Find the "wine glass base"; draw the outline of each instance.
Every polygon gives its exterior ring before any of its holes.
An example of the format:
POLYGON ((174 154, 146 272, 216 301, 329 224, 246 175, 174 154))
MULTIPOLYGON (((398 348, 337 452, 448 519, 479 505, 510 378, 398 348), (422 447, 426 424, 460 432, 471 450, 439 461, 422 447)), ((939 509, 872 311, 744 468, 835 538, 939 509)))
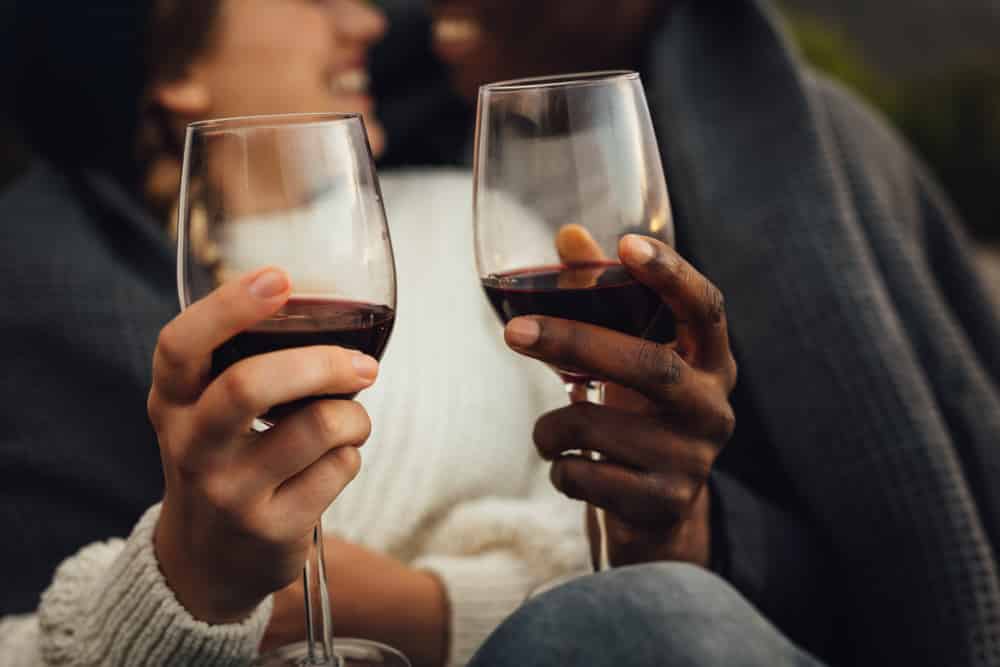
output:
MULTIPOLYGON (((386 645, 371 641, 359 639, 346 639, 336 638, 335 643, 335 653, 339 662, 333 664, 328 667, 412 667, 410 663, 402 653, 386 645)), ((309 667, 314 664, 308 661, 308 646, 305 641, 280 648, 261 656, 253 663, 253 667, 309 667)), ((327 667, 324 663, 315 663, 316 667, 327 667)))

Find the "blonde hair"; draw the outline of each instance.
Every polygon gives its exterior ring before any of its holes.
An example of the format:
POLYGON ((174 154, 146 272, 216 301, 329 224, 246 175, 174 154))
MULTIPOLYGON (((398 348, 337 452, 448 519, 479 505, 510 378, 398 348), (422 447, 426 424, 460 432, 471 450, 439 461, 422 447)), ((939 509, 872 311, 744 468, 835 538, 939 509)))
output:
POLYGON ((158 83, 176 80, 184 76, 195 59, 210 49, 214 40, 223 0, 155 0, 152 14, 149 44, 146 54, 148 84, 141 107, 136 149, 138 162, 142 171, 142 195, 147 205, 157 218, 170 227, 176 225, 176 199, 180 181, 180 169, 183 147, 177 137, 169 113, 154 101, 149 91, 158 83))

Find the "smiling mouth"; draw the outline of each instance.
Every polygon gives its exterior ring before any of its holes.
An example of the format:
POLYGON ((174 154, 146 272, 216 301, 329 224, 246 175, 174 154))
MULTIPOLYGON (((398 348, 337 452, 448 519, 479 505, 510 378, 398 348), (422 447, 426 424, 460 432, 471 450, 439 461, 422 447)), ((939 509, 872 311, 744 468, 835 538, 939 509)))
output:
POLYGON ((330 89, 333 94, 338 95, 354 95, 367 93, 369 86, 369 77, 367 72, 362 68, 355 68, 338 74, 333 76, 330 81, 330 89))

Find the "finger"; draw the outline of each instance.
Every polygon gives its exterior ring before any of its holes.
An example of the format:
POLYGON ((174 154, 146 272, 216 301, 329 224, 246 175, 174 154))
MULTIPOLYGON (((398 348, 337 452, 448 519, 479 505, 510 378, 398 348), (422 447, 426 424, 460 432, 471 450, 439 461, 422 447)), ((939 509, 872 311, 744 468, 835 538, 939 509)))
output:
POLYGON ((291 287, 287 274, 277 269, 265 268, 223 285, 207 296, 191 305, 162 329, 154 355, 154 385, 166 400, 182 403, 191 402, 199 396, 210 375, 211 357, 213 350, 238 333, 277 312, 287 300, 291 287))
POLYGON ((717 288, 669 246, 655 239, 628 234, 620 241, 619 250, 623 263, 636 278, 657 292, 675 314, 678 347, 685 358, 693 365, 710 370, 735 370, 730 350, 723 295, 717 288))
POLYGON ((207 387, 198 402, 197 409, 199 423, 205 433, 210 434, 217 440, 223 441, 229 436, 246 430, 254 418, 267 412, 276 406, 311 397, 335 395, 351 395, 371 385, 375 380, 379 367, 376 360, 360 352, 334 346, 312 346, 278 351, 249 357, 231 366, 207 387))
POLYGON ((535 424, 533 438, 540 455, 547 460, 556 460, 567 451, 578 450, 599 452, 608 460, 635 469, 653 472, 670 472, 689 475, 696 478, 707 478, 718 452, 712 440, 677 433, 658 420, 651 417, 631 414, 589 403, 580 403, 561 408, 542 416, 535 424))
POLYGON ((298 475, 289 480, 280 487, 272 499, 271 508, 275 514, 291 525, 302 526, 312 525, 319 521, 323 513, 358 474, 362 465, 361 455, 355 447, 345 446, 330 451, 298 475))
POLYGON ((701 396, 700 387, 695 385, 699 375, 668 345, 663 345, 597 326, 576 321, 534 316, 516 318, 510 321, 505 329, 505 339, 508 345, 517 352, 545 362, 561 369, 603 379, 635 389, 659 405, 674 403, 684 405, 701 396))
POLYGON ((604 509, 628 524, 645 529, 671 526, 687 516, 700 487, 696 480, 677 474, 643 472, 614 463, 593 461, 582 457, 566 456, 553 463, 551 474, 552 483, 561 492, 571 498, 584 501, 604 509))
POLYGON ((371 421, 365 409, 356 401, 336 400, 319 400, 283 418, 253 443, 241 460, 242 469, 253 478, 253 485, 259 493, 269 490, 276 494, 290 482, 333 451, 340 448, 360 448, 371 434, 371 421))
MULTIPOLYGON (((556 237, 555 244, 561 262, 571 267, 575 265, 595 263, 606 261, 606 257, 598 244, 584 227, 576 224, 569 224, 561 227, 556 237)), ((583 288, 593 286, 604 271, 604 267, 590 268, 580 268, 561 272, 558 281, 558 286, 562 288, 583 288)))

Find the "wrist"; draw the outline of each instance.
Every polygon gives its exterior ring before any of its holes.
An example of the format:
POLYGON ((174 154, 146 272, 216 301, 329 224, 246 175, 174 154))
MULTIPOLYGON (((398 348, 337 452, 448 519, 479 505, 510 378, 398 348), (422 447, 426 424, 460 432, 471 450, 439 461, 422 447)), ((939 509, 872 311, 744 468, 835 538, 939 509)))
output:
POLYGON ((712 558, 711 519, 711 503, 710 494, 706 484, 697 496, 687 517, 669 526, 651 529, 634 527, 609 514, 607 523, 610 554, 612 565, 619 566, 659 561, 682 561, 709 568, 712 558))
POLYGON ((167 585, 171 590, 179 603, 196 619, 212 625, 223 625, 241 622, 250 616, 265 598, 246 594, 224 584, 224 576, 214 576, 214 568, 206 567, 205 561, 192 554, 193 550, 184 546, 174 525, 171 514, 165 502, 153 536, 154 554, 167 585))

